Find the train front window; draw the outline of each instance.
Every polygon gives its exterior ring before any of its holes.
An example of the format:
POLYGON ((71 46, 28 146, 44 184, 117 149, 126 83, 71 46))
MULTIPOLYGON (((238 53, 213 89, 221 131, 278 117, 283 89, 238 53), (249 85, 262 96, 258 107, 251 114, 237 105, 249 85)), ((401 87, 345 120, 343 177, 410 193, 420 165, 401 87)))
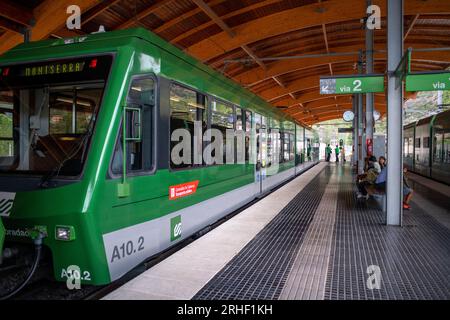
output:
POLYGON ((100 106, 105 86, 106 79, 111 63, 111 56, 106 59, 100 58, 96 59, 88 58, 73 59, 54 62, 26 64, 0 68, 0 173, 14 173, 38 175, 51 178, 58 176, 76 176, 80 175, 88 154, 89 145, 100 106))

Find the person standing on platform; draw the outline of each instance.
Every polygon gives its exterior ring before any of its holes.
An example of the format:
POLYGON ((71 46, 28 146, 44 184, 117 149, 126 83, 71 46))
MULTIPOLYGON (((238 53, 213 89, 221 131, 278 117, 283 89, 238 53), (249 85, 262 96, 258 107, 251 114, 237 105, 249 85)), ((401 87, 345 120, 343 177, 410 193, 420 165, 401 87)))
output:
POLYGON ((338 145, 337 144, 335 150, 336 162, 339 162, 339 156, 340 150, 338 145))
POLYGON ((341 155, 342 161, 342 162, 346 162, 345 153, 345 146, 341 146, 343 147, 340 147, 340 151, 342 156, 341 155))
POLYGON ((329 143, 325 149, 326 157, 326 161, 329 162, 330 160, 331 154, 332 152, 332 150, 329 143))

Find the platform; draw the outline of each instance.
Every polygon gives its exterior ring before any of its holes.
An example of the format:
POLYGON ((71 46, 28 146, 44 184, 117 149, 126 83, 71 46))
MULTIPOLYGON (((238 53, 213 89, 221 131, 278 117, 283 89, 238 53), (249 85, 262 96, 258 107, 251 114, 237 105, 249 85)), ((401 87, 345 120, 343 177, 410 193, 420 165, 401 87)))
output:
POLYGON ((448 194, 442 193, 436 198, 431 196, 433 187, 419 177, 412 177, 416 191, 411 210, 404 212, 403 227, 386 226, 383 212, 374 199, 356 200, 354 180, 349 166, 320 163, 210 232, 103 298, 105 299, 312 299, 316 300, 369 299, 450 299, 450 247, 449 210, 440 205, 449 200, 448 194))

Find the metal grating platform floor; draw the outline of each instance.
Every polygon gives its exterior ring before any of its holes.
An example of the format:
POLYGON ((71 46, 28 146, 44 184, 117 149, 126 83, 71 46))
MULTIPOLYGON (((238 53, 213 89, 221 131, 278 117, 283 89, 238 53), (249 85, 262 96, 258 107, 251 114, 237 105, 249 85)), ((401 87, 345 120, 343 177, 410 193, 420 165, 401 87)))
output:
POLYGON ((327 167, 311 181, 308 186, 304 189, 263 229, 245 246, 241 252, 237 255, 196 294, 192 299, 277 299, 280 295, 299 246, 319 204, 330 176, 330 167, 327 167))
POLYGON ((354 178, 349 167, 329 165, 315 178, 251 241, 218 273, 195 295, 193 299, 281 299, 292 298, 335 299, 450 299, 450 230, 413 203, 413 209, 404 213, 403 228, 384 226, 384 216, 374 200, 358 201, 355 195, 354 178), (370 274, 366 271, 370 265, 380 269, 380 288, 369 289, 367 284, 370 274), (315 281, 302 279, 314 275, 315 281), (313 230, 322 232, 320 238, 313 230), (331 219, 327 217, 331 212, 335 213, 331 219), (305 268, 299 271, 294 268, 305 268))
POLYGON ((340 167, 339 172, 343 175, 339 188, 339 192, 333 239, 333 246, 327 278, 325 294, 325 299, 450 299, 450 230, 445 227, 417 206, 413 206, 412 211, 405 211, 403 217, 403 227, 385 226, 383 213, 372 202, 357 201, 355 196, 354 183, 349 168, 340 167), (368 289, 367 282, 369 275, 367 268, 372 265, 379 266, 381 273, 380 289, 368 289))

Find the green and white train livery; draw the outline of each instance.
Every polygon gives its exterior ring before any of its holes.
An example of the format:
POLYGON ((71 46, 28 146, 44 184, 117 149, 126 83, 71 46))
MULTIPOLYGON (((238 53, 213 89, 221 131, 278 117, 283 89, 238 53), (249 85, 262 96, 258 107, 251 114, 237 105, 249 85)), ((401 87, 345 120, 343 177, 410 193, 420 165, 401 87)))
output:
POLYGON ((77 266, 82 283, 100 285, 115 281, 140 263, 199 231, 295 175, 318 160, 318 148, 312 131, 301 126, 257 96, 144 29, 133 29, 89 35, 70 39, 48 40, 21 44, 0 57, 0 222, 0 247, 11 253, 2 263, 24 254, 23 247, 42 237, 42 244, 51 260, 55 280, 65 281, 70 267, 77 266), (244 132, 244 161, 224 164, 196 158, 214 142, 222 147, 224 159, 231 152, 228 146, 239 144, 226 135, 227 130, 244 132), (178 128, 192 134, 192 140, 182 142, 195 151, 179 153, 185 162, 174 161, 173 155, 182 140, 174 138, 178 128), (210 139, 203 133, 212 129, 224 134, 222 141, 210 139), (269 168, 275 167, 273 152, 278 154, 275 171, 269 168))

